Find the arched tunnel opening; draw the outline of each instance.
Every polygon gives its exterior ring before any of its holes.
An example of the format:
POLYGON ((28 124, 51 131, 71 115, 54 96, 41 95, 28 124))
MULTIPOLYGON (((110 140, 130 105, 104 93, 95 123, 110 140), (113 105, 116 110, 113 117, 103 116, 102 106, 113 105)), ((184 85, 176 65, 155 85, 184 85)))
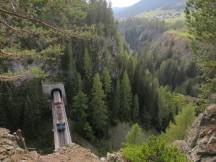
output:
POLYGON ((63 98, 61 89, 57 88, 54 88, 51 92, 51 97, 53 100, 54 94, 54 92, 59 92, 61 97, 62 98, 63 98))

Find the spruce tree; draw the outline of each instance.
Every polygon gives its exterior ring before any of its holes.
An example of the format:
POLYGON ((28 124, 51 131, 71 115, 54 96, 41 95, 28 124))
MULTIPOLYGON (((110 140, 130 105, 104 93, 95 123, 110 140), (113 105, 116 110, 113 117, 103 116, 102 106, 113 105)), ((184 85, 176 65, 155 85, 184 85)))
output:
POLYGON ((110 74, 108 68, 105 67, 103 72, 102 79, 103 83, 103 87, 105 94, 107 98, 108 99, 111 92, 112 86, 112 82, 110 74))
POLYGON ((120 119, 124 121, 129 121, 131 118, 131 112, 132 100, 132 96, 131 87, 128 75, 126 71, 125 71, 123 75, 123 77, 121 81, 120 96, 120 119))
POLYGON ((73 54, 73 50, 71 42, 69 42, 66 46, 62 60, 62 66, 64 73, 66 85, 66 91, 68 99, 69 105, 71 102, 71 100, 78 92, 75 86, 73 86, 77 84, 77 71, 75 61, 73 54))
POLYGON ((83 59, 83 69, 85 81, 84 84, 85 91, 88 92, 91 90, 91 85, 93 69, 92 60, 90 56, 87 48, 85 48, 85 51, 83 59))
POLYGON ((91 107, 91 124, 95 132, 95 135, 100 138, 107 134, 108 120, 108 115, 107 108, 106 99, 103 88, 102 89, 102 84, 100 80, 100 77, 98 73, 96 73, 93 79, 93 82, 91 94, 91 99, 90 103, 91 107))
POLYGON ((116 82, 115 88, 112 89, 112 97, 111 95, 112 99, 111 98, 112 103, 111 108, 112 108, 111 117, 111 122, 114 124, 116 124, 119 118, 120 104, 120 82, 118 79, 116 82))
POLYGON ((72 118, 76 121, 76 125, 75 126, 76 131, 82 135, 87 138, 91 138, 92 136, 92 130, 89 123, 88 123, 87 119, 88 103, 88 99, 86 94, 81 91, 79 91, 79 92, 73 99, 73 116, 72 118))
POLYGON ((92 61, 90 56, 89 55, 88 49, 86 48, 85 47, 85 51, 83 59, 83 63, 84 73, 87 79, 90 80, 92 76, 92 61))
POLYGON ((132 117, 133 121, 134 121, 138 122, 139 120, 139 100, 138 95, 135 95, 133 101, 132 117))

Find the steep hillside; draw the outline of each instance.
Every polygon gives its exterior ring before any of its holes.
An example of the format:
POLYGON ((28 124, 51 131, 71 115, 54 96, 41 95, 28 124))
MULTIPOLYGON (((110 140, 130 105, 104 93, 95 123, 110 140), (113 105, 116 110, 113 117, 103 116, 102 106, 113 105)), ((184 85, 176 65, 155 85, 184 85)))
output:
POLYGON ((179 147, 179 148, 189 155, 187 156, 192 160, 190 161, 198 162, 196 161, 205 162, 215 162, 216 160, 216 105, 210 105, 204 113, 199 115, 199 116, 194 123, 193 126, 187 134, 187 135, 184 140, 180 140, 175 142, 179 147))
POLYGON ((185 24, 184 19, 178 19, 174 21, 165 21, 155 20, 144 18, 131 18, 124 21, 119 22, 119 28, 123 34, 128 45, 133 51, 137 53, 141 61, 143 58, 143 63, 146 69, 148 69, 158 77, 160 84, 165 86, 168 85, 172 89, 187 95, 197 96, 198 85, 195 83, 199 80, 196 76, 198 75, 199 71, 192 59, 192 51, 189 45, 190 43, 189 35, 185 28, 185 24))
POLYGON ((146 12, 152 11, 158 9, 165 10, 163 11, 172 10, 179 11, 183 11, 185 5, 185 1, 183 0, 153 0, 155 1, 147 0, 141 0, 141 1, 137 3, 132 6, 123 8, 114 8, 114 13, 116 18, 125 18, 137 16, 142 14, 146 12))

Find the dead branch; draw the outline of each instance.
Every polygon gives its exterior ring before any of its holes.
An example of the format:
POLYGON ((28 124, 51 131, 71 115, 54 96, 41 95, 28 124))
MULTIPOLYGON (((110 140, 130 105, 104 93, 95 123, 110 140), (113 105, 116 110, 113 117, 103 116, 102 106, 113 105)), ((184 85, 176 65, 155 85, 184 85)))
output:
POLYGON ((0 20, 0 23, 4 25, 13 31, 22 32, 20 33, 25 32, 30 34, 34 33, 32 32, 27 30, 16 28, 10 25, 4 21, 0 20))
POLYGON ((46 22, 43 21, 39 19, 26 16, 18 14, 18 13, 13 12, 5 10, 0 8, 0 12, 5 14, 14 16, 18 18, 28 20, 33 22, 36 23, 40 24, 44 26, 52 29, 58 32, 62 32, 64 31, 51 25, 46 22))
POLYGON ((24 75, 20 75, 10 76, 4 75, 0 75, 0 81, 12 81, 19 80, 24 78, 24 75))

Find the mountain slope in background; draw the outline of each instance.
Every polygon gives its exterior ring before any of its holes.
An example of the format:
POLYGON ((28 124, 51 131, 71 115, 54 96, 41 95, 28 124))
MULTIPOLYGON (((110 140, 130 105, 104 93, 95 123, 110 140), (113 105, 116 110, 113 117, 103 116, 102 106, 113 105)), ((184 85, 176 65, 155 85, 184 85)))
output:
POLYGON ((121 8, 113 8, 113 11, 116 18, 121 19, 127 18, 129 17, 133 17, 141 15, 146 12, 148 12, 154 10, 159 10, 157 9, 164 10, 178 10, 183 11, 183 10, 185 6, 185 0, 141 0, 141 1, 129 7, 121 8))

